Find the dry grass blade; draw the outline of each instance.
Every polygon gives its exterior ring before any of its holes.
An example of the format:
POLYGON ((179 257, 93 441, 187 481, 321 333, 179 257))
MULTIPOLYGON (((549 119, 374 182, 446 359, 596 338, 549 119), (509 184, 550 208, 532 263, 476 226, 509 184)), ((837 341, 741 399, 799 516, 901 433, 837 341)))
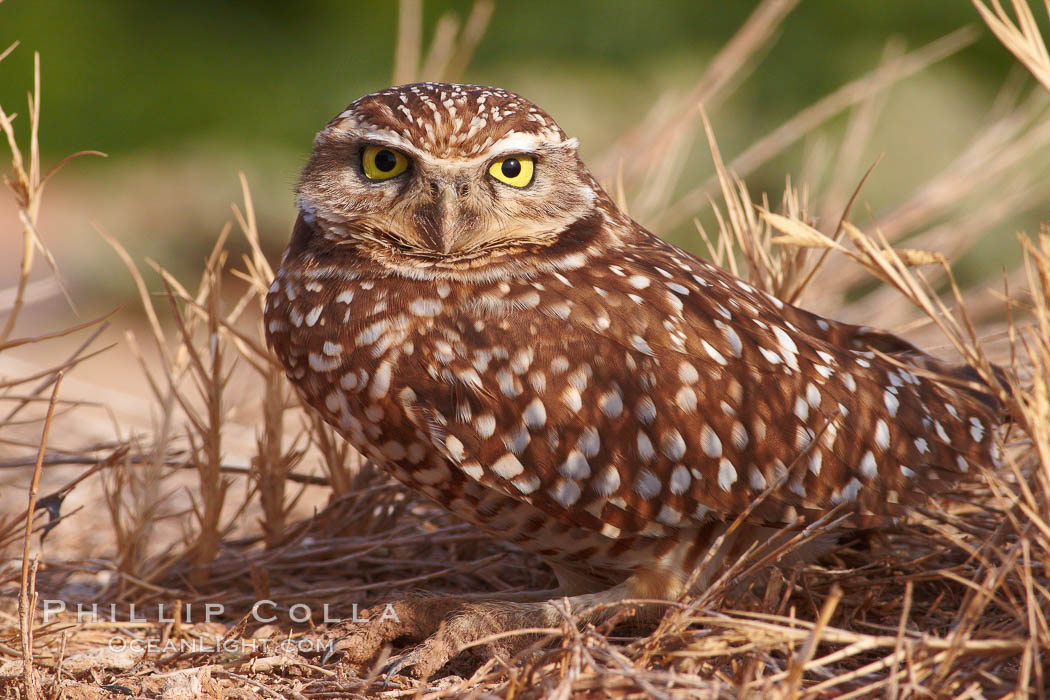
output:
POLYGON ((813 657, 822 634, 830 620, 843 595, 842 590, 838 588, 833 588, 831 593, 825 601, 815 625, 800 651, 789 667, 789 674, 787 680, 787 690, 790 697, 796 697, 801 686, 803 670, 813 657))
POLYGON ((776 31, 784 20, 798 4, 798 0, 765 0, 758 5, 745 22, 708 65, 687 97, 676 101, 680 105, 673 109, 654 110, 649 118, 629 131, 620 144, 603 157, 599 169, 607 170, 610 162, 615 161, 618 167, 627 164, 627 174, 633 184, 653 179, 663 167, 667 157, 681 141, 686 130, 690 127, 698 105, 703 105, 709 108, 717 101, 726 98, 730 86, 741 81, 747 65, 754 63, 757 55, 776 37, 776 31))
POLYGON ((427 53, 423 55, 422 3, 418 0, 404 0, 399 5, 397 41, 394 60, 393 85, 400 85, 424 80, 439 81, 450 81, 460 77, 485 31, 494 9, 493 0, 475 0, 468 18, 462 28, 456 13, 450 11, 443 14, 438 20, 427 53))
POLYGON ((459 36, 458 45, 454 47, 452 53, 445 66, 443 74, 446 80, 455 81, 460 79, 478 45, 485 33, 495 8, 495 3, 491 0, 476 0, 459 36))
MULTIPOLYGON (((12 116, 0 106, 0 128, 6 137, 12 158, 12 174, 5 177, 5 183, 14 195, 19 209, 18 216, 22 226, 22 255, 13 303, 10 311, 0 331, 0 346, 5 343, 13 331, 24 305, 26 291, 34 261, 34 253, 38 251, 42 253, 55 274, 55 280, 72 307, 72 300, 66 292, 57 275, 57 265, 51 253, 42 242, 37 228, 43 191, 50 177, 69 161, 81 155, 105 155, 95 151, 86 151, 68 156, 42 177, 41 172, 39 144, 40 102, 40 62, 38 53, 34 53, 34 85, 29 97, 29 144, 28 163, 17 142, 12 116)), ((7 57, 17 46, 17 42, 0 54, 0 61, 7 57)))
POLYGON ((21 338, 10 340, 3 344, 0 344, 0 351, 11 349, 19 346, 32 344, 58 338, 62 338, 88 328, 100 325, 104 323, 114 315, 110 313, 105 315, 68 328, 53 332, 25 338, 21 338))
MULTIPOLYGON (((847 84, 808 107, 752 144, 728 164, 727 169, 744 178, 820 125, 837 114, 878 94, 891 84, 904 79, 956 53, 972 43, 976 38, 976 33, 968 29, 961 29, 903 56, 897 60, 847 84)), ((716 189, 718 177, 713 177, 686 192, 662 213, 650 222, 657 231, 670 229, 692 216, 716 189)))
POLYGON ((181 340, 180 349, 186 355, 191 372, 205 405, 203 414, 196 410, 187 394, 179 390, 173 378, 169 376, 169 385, 193 428, 193 433, 188 435, 194 462, 198 468, 200 501, 193 500, 193 511, 198 525, 191 550, 192 560, 197 566, 191 574, 191 583, 198 586, 207 580, 208 566, 217 554, 222 531, 223 507, 230 482, 221 474, 222 452, 222 427, 225 421, 223 398, 227 377, 218 323, 221 294, 221 271, 225 257, 220 255, 215 266, 207 269, 202 285, 208 303, 206 332, 209 339, 206 354, 194 343, 194 324, 187 320, 178 306, 176 294, 169 285, 167 292, 173 318, 181 340))
MULTIPOLYGON (((221 326, 228 333, 241 356, 247 359, 260 376, 264 387, 262 403, 263 423, 261 431, 256 440, 256 453, 251 462, 253 477, 257 486, 262 513, 261 524, 267 548, 277 547, 287 536, 287 520, 297 498, 287 500, 286 485, 293 470, 304 456, 300 444, 305 441, 300 434, 296 436, 285 449, 286 435, 285 416, 292 402, 282 368, 270 361, 270 354, 266 350, 261 324, 256 324, 258 341, 251 343, 236 330, 233 324, 225 322, 221 326)), ((273 280, 274 274, 262 250, 253 203, 246 178, 242 172, 240 177, 244 202, 244 215, 234 206, 234 212, 242 233, 249 244, 252 258, 245 260, 246 270, 242 277, 249 282, 249 289, 243 298, 245 307, 254 299, 260 312, 265 304, 265 295, 273 280)))
POLYGON ((392 81, 394 85, 410 83, 416 79, 420 60, 422 37, 422 0, 401 0, 399 4, 397 37, 394 58, 394 65, 392 81))
MULTIPOLYGON (((1010 17, 999 0, 990 0, 990 6, 983 0, 971 0, 987 25, 999 40, 1032 74, 1046 89, 1050 92, 1050 55, 1033 13, 1025 0, 1010 0, 1017 20, 1010 17)), ((1050 17, 1050 2, 1046 2, 1044 7, 1050 17)))
POLYGON ((783 235, 772 238, 771 242, 778 245, 790 245, 798 247, 827 249, 845 251, 835 241, 804 222, 796 220, 770 212, 762 212, 762 217, 778 230, 782 231, 783 235))
POLYGON ((23 660, 23 678, 28 698, 38 698, 40 693, 39 682, 33 667, 33 630, 34 612, 37 602, 35 587, 35 574, 37 562, 30 563, 30 554, 33 525, 42 466, 63 375, 59 373, 55 382, 44 423, 36 462, 29 490, 22 555, 22 567, 19 600, 19 619, 21 631, 21 648, 23 660))

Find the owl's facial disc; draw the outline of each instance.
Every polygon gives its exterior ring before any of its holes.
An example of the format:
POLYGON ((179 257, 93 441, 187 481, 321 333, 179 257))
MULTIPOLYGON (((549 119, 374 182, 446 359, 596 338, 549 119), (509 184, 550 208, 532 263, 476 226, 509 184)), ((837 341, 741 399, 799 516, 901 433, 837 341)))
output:
POLYGON ((324 239, 342 246, 352 245, 375 260, 386 263, 436 265, 485 264, 487 258, 523 254, 553 243, 574 223, 592 212, 597 195, 593 180, 577 157, 577 140, 567 137, 544 112, 519 96, 493 88, 428 83, 393 88, 362 97, 328 124, 317 136, 299 186, 299 209, 326 228, 324 239))
POLYGON ((514 133, 475 155, 432 154, 393 134, 357 129, 344 134, 334 130, 321 136, 304 174, 300 192, 300 206, 326 221, 340 225, 351 234, 359 230, 372 244, 385 238, 398 254, 430 259, 474 257, 498 250, 552 242, 558 234, 586 212, 596 193, 580 175, 575 139, 551 142, 514 133))

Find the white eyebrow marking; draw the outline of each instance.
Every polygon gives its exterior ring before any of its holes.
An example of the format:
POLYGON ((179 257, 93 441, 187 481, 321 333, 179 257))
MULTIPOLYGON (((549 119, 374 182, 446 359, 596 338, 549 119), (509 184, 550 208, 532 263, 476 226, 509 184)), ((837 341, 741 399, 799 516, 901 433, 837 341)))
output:
POLYGON ((531 152, 543 149, 574 149, 578 147, 578 139, 569 138, 559 142, 551 140, 551 133, 539 133, 511 132, 486 148, 482 154, 471 157, 436 157, 432 154, 419 148, 395 131, 365 127, 354 124, 336 124, 341 130, 358 138, 377 145, 388 146, 425 163, 447 165, 451 162, 461 165, 465 168, 479 165, 499 156, 531 152))
POLYGON ((575 139, 569 139, 560 143, 552 142, 549 134, 536 134, 521 132, 512 132, 495 142, 485 157, 489 157, 493 154, 532 152, 543 146, 547 147, 554 146, 563 147, 575 145, 575 139))

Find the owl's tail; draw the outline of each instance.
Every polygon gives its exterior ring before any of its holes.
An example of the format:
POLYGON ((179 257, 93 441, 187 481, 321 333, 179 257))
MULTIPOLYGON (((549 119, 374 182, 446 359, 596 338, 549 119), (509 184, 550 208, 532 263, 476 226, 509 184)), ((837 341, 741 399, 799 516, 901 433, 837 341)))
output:
POLYGON ((1009 421, 1009 414, 999 397, 1001 389, 1007 388, 1009 384, 1006 372, 1000 367, 995 365, 991 368, 998 386, 993 386, 971 365, 951 365, 931 356, 907 341, 893 334, 864 327, 856 327, 852 341, 853 345, 875 350, 935 375, 939 381, 976 400, 985 406, 991 415, 997 417, 1001 423, 1009 421))
POLYGON ((991 386, 976 369, 968 365, 954 365, 938 360, 904 339, 891 333, 866 326, 861 326, 831 321, 796 307, 787 307, 794 317, 792 321, 815 335, 829 337, 834 344, 860 351, 877 351, 933 375, 938 382, 951 387, 961 395, 974 399, 986 408, 989 417, 999 423, 1009 422, 1010 418, 1005 406, 999 398, 1001 390, 1009 387, 1006 371, 995 365, 992 369, 998 387, 991 386))

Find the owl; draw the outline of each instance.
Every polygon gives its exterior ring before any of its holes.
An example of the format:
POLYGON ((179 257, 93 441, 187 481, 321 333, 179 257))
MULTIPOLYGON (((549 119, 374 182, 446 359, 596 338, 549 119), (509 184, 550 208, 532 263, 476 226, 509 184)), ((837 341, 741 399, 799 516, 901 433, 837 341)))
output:
POLYGON ((994 458, 998 408, 991 396, 953 379, 973 374, 942 365, 896 336, 823 318, 791 305, 650 233, 619 209, 579 159, 578 146, 542 109, 508 90, 472 85, 422 83, 385 89, 356 100, 318 133, 298 187, 298 219, 266 303, 267 340, 303 399, 359 451, 400 481, 474 525, 545 559, 558 577, 559 590, 520 596, 513 609, 551 617, 548 600, 567 596, 575 608, 627 598, 669 599, 704 586, 742 551, 776 537, 788 524, 812 523, 832 512, 858 524, 894 517, 994 458))

